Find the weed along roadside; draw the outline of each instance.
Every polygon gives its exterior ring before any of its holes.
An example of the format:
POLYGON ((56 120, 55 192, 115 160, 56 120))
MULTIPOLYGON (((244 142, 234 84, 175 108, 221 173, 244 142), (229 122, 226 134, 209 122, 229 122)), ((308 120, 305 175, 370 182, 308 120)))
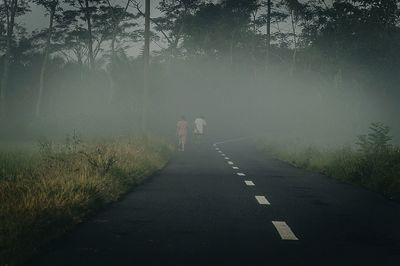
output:
POLYGON ((390 129, 382 123, 371 123, 368 134, 358 136, 358 139, 353 146, 345 146, 341 148, 333 149, 323 149, 318 147, 299 144, 290 145, 271 143, 267 141, 259 141, 258 146, 259 150, 263 153, 289 163, 297 167, 308 169, 313 171, 317 171, 340 180, 346 182, 361 186, 373 191, 380 193, 389 198, 397 201, 400 200, 400 147, 395 145, 391 144, 390 129))
POLYGON ((141 183, 148 176, 164 167, 170 158, 174 148, 164 140, 154 137, 139 138, 127 141, 112 141, 84 143, 75 137, 62 144, 55 144, 46 140, 39 141, 39 149, 5 150, 0 151, 0 222, 0 265, 18 265, 22 263, 49 241, 61 235, 107 204, 117 200, 134 186, 141 183))

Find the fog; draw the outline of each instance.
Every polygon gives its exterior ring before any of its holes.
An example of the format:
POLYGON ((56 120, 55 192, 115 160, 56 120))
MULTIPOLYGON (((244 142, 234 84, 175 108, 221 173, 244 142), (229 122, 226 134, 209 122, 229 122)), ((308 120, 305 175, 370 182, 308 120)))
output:
MULTIPOLYGON (((332 81, 330 85, 313 73, 291 74, 287 71, 272 67, 267 71, 261 68, 255 70, 245 66, 233 70, 229 64, 211 62, 207 63, 195 63, 179 62, 164 64, 153 62, 147 109, 148 131, 155 134, 174 138, 176 121, 184 114, 191 123, 197 116, 204 115, 208 124, 208 136, 216 140, 250 136, 266 137, 272 139, 283 139, 294 140, 312 144, 344 144, 353 143, 357 135, 365 133, 370 122, 381 121, 392 127, 395 134, 399 129, 395 103, 387 98, 377 98, 373 93, 363 91, 353 84, 336 84, 332 81)), ((59 75, 51 83, 54 90, 47 94, 44 105, 44 113, 41 119, 33 118, 34 104, 28 100, 15 103, 15 109, 9 112, 8 129, 7 136, 13 138, 34 139, 41 135, 62 136, 75 131, 84 136, 111 137, 141 133, 142 88, 141 83, 141 73, 130 72, 116 82, 108 77, 107 71, 94 74, 86 73, 76 81, 76 73, 70 73, 63 67, 63 80, 59 75)), ((34 89, 27 86, 22 93, 29 95, 34 89)))
POLYGON ((191 120, 203 113, 209 124, 209 134, 221 139, 251 136, 266 137, 272 139, 288 139, 300 141, 312 144, 345 144, 354 142, 356 136, 366 132, 370 123, 376 121, 382 121, 392 126, 393 130, 398 130, 398 125, 395 114, 391 112, 389 100, 376 99, 373 94, 369 94, 356 87, 350 87, 346 84, 338 85, 343 87, 336 94, 331 91, 336 91, 333 84, 328 87, 312 73, 305 73, 294 75, 279 69, 270 69, 268 74, 261 69, 255 72, 245 68, 233 70, 228 66, 220 65, 197 64, 193 66, 182 66, 169 70, 167 78, 168 82, 161 93, 165 95, 155 109, 161 111, 160 115, 156 115, 153 126, 164 124, 166 130, 182 113, 191 120))
MULTIPOLYGON (((328 37, 328 48, 315 40, 326 38, 322 33, 312 40, 301 32, 309 27, 305 17, 298 16, 298 32, 290 33, 273 30, 271 59, 267 69, 265 65, 265 29, 264 24, 251 31, 247 30, 238 37, 235 44, 224 35, 224 31, 237 27, 231 21, 217 34, 208 32, 219 23, 204 22, 204 29, 208 29, 204 43, 198 41, 203 34, 191 20, 192 32, 186 27, 175 48, 168 44, 163 36, 173 36, 177 33, 164 28, 157 24, 152 24, 153 33, 151 49, 149 98, 143 100, 143 55, 130 53, 143 45, 143 37, 137 36, 133 39, 117 39, 118 47, 115 52, 110 52, 111 41, 107 40, 100 46, 95 69, 90 68, 87 49, 82 46, 64 47, 51 54, 46 77, 40 116, 35 115, 43 43, 20 35, 14 58, 3 116, 1 138, 16 140, 33 140, 40 136, 61 137, 75 131, 85 137, 116 137, 143 133, 141 118, 146 105, 147 133, 165 136, 174 141, 177 120, 184 114, 192 124, 197 116, 204 115, 208 124, 207 133, 210 139, 217 140, 249 136, 264 137, 274 140, 287 140, 320 145, 335 145, 354 144, 357 136, 367 132, 369 124, 373 122, 383 122, 392 128, 391 134, 397 143, 399 134, 397 73, 390 65, 398 53, 393 50, 382 59, 377 54, 388 50, 383 46, 369 58, 370 50, 358 47, 347 53, 347 45, 332 48, 328 37), (364 51, 359 57, 353 57, 352 51, 364 51), (297 53, 298 59, 293 61, 297 53)), ((196 6, 191 12, 192 19, 211 14, 206 10, 218 7, 229 9, 228 1, 210 3, 206 1, 204 5, 196 6)), ((285 29, 290 21, 290 12, 284 19, 272 21, 285 29)), ((157 6, 153 6, 153 16, 162 16, 166 11, 157 6)), ((142 31, 143 26, 141 21, 134 28, 142 31)), ((298 2, 313 12, 313 6, 298 2)), ((284 7, 277 5, 276 10, 284 13, 284 7)), ((246 20, 243 24, 252 29, 251 22, 246 20)), ((259 16, 265 15, 265 10, 261 9, 259 16)), ((395 43, 388 42, 392 50, 395 43)), ((59 44, 60 39, 55 39, 54 43, 59 44)), ((84 39, 80 45, 86 45, 84 39)))

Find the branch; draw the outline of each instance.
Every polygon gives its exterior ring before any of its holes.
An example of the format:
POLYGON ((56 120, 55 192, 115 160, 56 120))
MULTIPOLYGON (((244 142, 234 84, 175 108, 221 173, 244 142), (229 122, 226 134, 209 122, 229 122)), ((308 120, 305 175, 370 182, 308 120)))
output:
POLYGON ((82 9, 84 9, 83 2, 82 4, 81 0, 78 0, 78 2, 82 9))
POLYGON ((97 41, 97 45, 94 51, 94 58, 96 58, 101 48, 101 45, 104 41, 104 36, 103 34, 99 40, 95 40, 97 41))
POLYGON ((326 0, 319 0, 319 2, 324 4, 325 8, 328 9, 328 7, 325 1, 326 0))
POLYGON ((129 7, 132 0, 128 0, 124 9, 124 12, 122 16, 123 17, 117 18, 114 11, 114 5, 113 7, 109 0, 106 0, 106 1, 108 5, 111 10, 112 15, 114 24, 112 27, 113 29, 113 33, 115 34, 116 29, 120 24, 122 20, 123 20, 126 15, 127 10, 129 7))
POLYGON ((69 62, 73 61, 72 60, 72 57, 66 52, 64 50, 60 50, 60 51, 55 52, 58 53, 62 55, 63 57, 64 55, 64 59, 65 59, 69 62))
POLYGON ((4 0, 4 3, 6 11, 6 16, 7 26, 7 30, 8 32, 8 28, 10 23, 10 13, 8 0, 4 0))
POLYGON ((6 9, 7 11, 8 9, 8 0, 4 0, 3 3, 4 1, 4 5, 6 9))
POLYGON ((128 9, 132 0, 128 0, 124 10, 124 12, 127 12, 128 9))
MULTIPOLYGON (((160 24, 159 24, 152 18, 149 19, 152 21, 158 28, 159 26, 159 30, 161 33, 167 40, 169 44, 173 44, 174 43, 168 36, 161 28, 160 24)), ((136 1, 131 2, 135 5, 135 7, 140 15, 143 17, 146 15, 141 11, 140 6, 140 4, 136 1)))

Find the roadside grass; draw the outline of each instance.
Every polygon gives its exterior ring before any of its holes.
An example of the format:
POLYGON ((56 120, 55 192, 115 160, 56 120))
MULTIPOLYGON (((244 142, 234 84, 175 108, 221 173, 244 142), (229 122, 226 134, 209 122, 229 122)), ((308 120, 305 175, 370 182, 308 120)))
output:
POLYGON ((370 190, 378 192, 391 199, 400 200, 400 147, 387 144, 389 140, 380 143, 372 137, 365 141, 365 136, 370 137, 375 132, 373 131, 367 135, 359 136, 359 140, 355 146, 344 146, 336 149, 320 148, 308 145, 275 143, 270 141, 263 140, 258 143, 259 150, 266 154, 287 162, 298 167, 320 172, 324 174, 346 182, 362 186, 370 190))
POLYGON ((88 143, 82 143, 79 139, 68 140, 66 144, 55 144, 45 140, 39 141, 39 149, 28 149, 16 150, 0 148, 0 265, 18 265, 22 263, 46 243, 64 233, 106 204, 117 200, 130 189, 144 180, 149 175, 164 166, 171 156, 173 149, 166 141, 153 137, 146 137, 125 141, 107 141, 88 143))

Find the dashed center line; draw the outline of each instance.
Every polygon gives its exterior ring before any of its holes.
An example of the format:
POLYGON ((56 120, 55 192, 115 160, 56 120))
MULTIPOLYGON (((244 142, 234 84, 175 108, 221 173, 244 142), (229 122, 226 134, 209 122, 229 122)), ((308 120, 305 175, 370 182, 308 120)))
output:
POLYGON ((247 186, 254 186, 256 185, 252 182, 254 181, 250 181, 246 180, 247 181, 244 181, 247 186))
POLYGON ((295 235, 289 226, 283 221, 272 221, 272 222, 279 234, 283 241, 284 240, 299 240, 295 235))
POLYGON ((260 205, 270 205, 270 203, 266 198, 265 196, 255 196, 256 199, 260 205))
MULTIPOLYGON (((296 241, 300 239, 296 236, 286 222, 282 221, 272 221, 272 223, 276 229, 280 236, 282 240, 296 241)), ((260 205, 270 205, 270 203, 265 196, 255 196, 255 197, 257 201, 260 205)), ((213 144, 213 147, 214 145, 216 151, 223 156, 225 160, 229 160, 231 159, 225 155, 217 146, 217 143, 213 144)), ((254 182, 250 180, 246 180, 244 181, 246 185, 247 186, 255 186, 254 182)), ((246 176, 246 174, 239 172, 236 174, 239 176, 246 176)), ((240 168, 236 166, 232 166, 232 169, 237 170, 240 168)), ((229 166, 230 165, 234 165, 233 161, 228 161, 229 166)))

